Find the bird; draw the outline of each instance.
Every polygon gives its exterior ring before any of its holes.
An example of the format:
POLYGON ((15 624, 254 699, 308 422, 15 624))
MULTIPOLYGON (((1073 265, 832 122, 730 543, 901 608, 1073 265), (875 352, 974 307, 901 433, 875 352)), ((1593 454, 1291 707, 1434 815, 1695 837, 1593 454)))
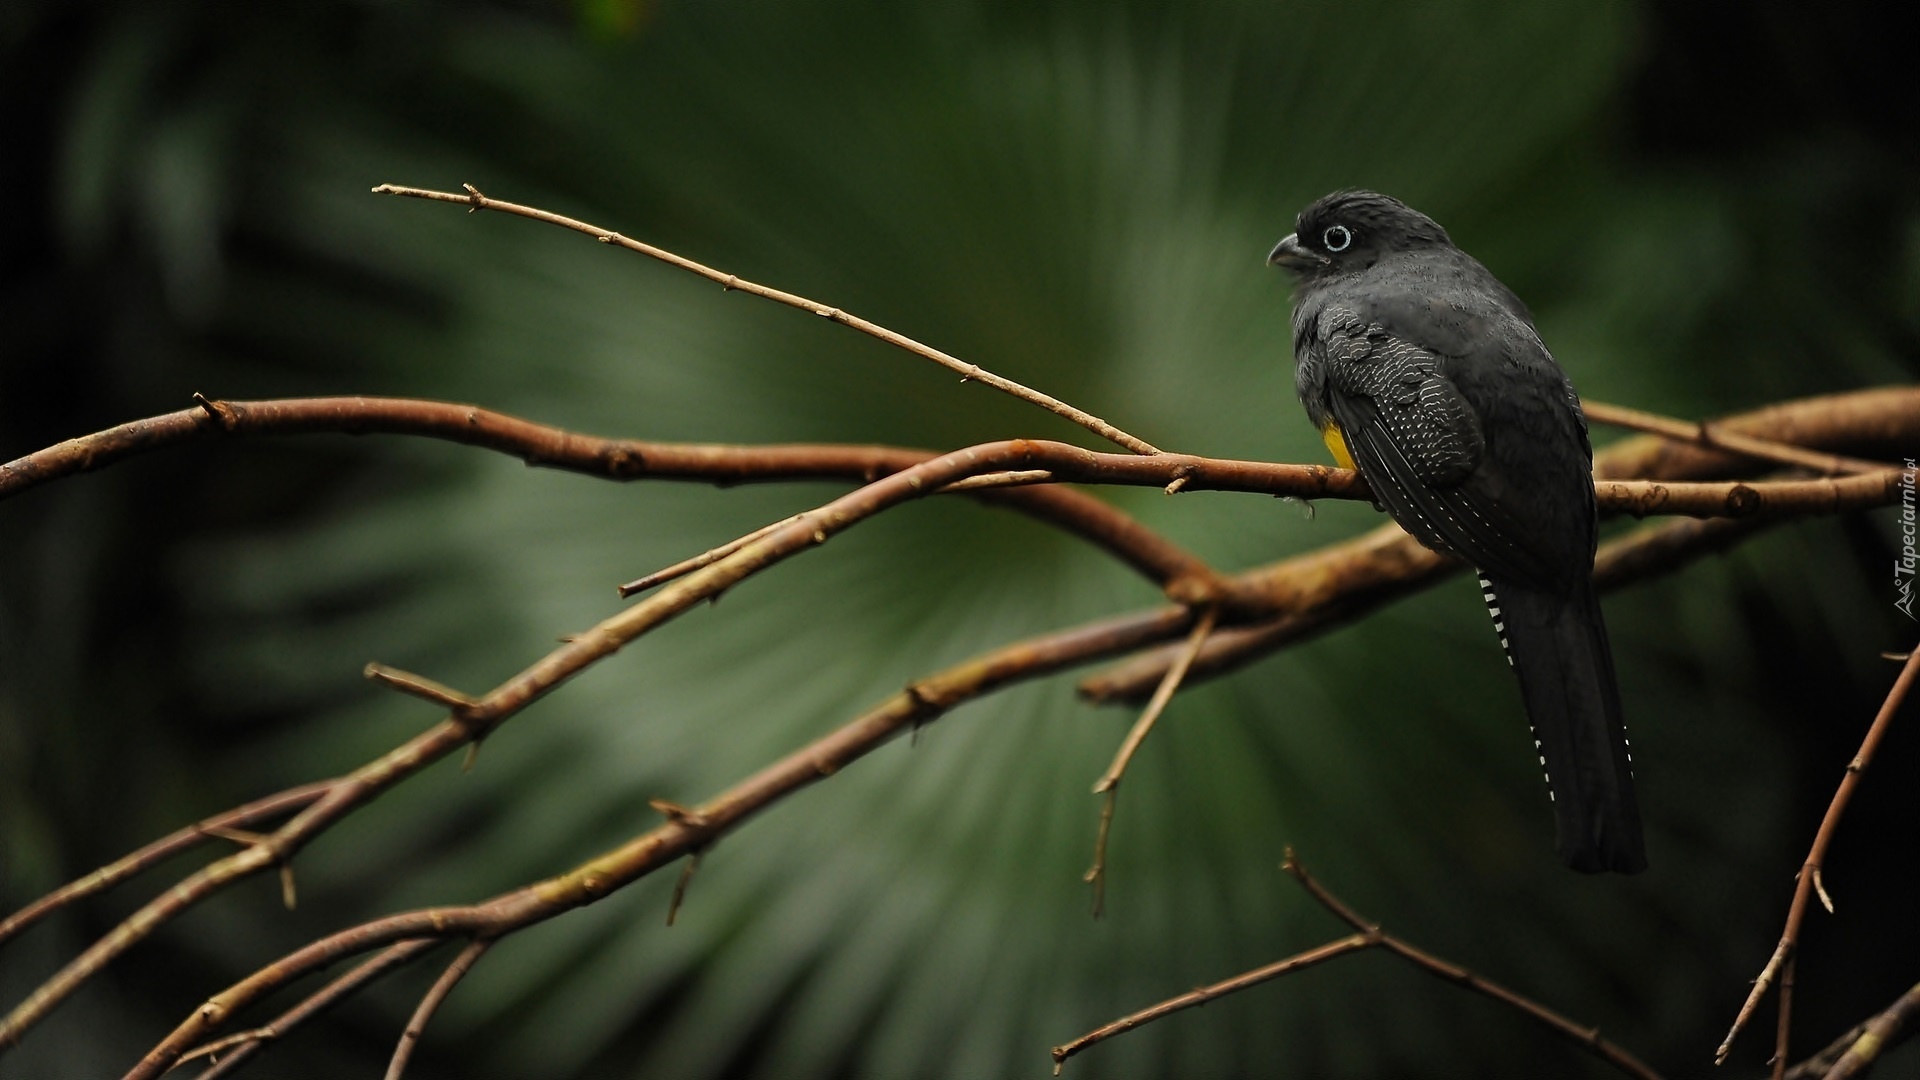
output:
POLYGON ((1576 871, 1637 873, 1646 867, 1645 847, 1612 652, 1592 578, 1598 523, 1587 425, 1574 386, 1543 343, 1526 305, 1431 218, 1387 194, 1348 188, 1315 200, 1296 217, 1295 230, 1272 249, 1267 262, 1293 274, 1292 336, 1297 394, 1336 462, 1363 475, 1380 507, 1421 544, 1477 567, 1482 595, 1517 681, 1555 813, 1557 852, 1576 871))

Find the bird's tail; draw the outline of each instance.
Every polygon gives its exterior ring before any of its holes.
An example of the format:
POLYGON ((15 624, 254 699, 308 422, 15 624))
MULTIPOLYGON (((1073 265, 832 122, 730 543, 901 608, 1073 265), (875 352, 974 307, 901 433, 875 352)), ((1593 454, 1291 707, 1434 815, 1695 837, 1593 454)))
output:
POLYGON ((1630 752, 1621 716, 1619 696, 1609 643, 1598 600, 1590 581, 1583 580, 1573 592, 1565 595, 1537 590, 1482 575, 1482 590, 1515 671, 1556 812, 1558 851, 1569 866, 1579 871, 1635 873, 1646 867, 1641 824, 1634 791, 1630 752))

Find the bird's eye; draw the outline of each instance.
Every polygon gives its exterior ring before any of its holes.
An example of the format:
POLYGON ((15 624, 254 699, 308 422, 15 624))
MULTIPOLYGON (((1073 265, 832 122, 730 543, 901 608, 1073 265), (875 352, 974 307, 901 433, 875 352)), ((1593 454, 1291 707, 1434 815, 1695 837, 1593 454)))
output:
POLYGON ((1322 237, 1323 245, 1329 253, 1341 253, 1351 245, 1353 237, 1351 232, 1345 225, 1334 225, 1325 230, 1322 237))

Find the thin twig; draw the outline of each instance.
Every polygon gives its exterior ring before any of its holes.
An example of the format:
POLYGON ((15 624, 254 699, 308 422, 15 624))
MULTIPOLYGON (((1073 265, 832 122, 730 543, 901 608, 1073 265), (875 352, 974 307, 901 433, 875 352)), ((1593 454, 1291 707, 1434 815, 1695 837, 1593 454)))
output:
POLYGON ((44 896, 0 922, 0 945, 52 912, 84 898, 106 890, 167 859, 241 825, 255 825, 301 809, 322 797, 338 781, 328 780, 298 786, 221 813, 177 831, 44 896))
POLYGON ((1119 785, 1132 758, 1156 723, 1180 685, 1201 647, 1215 628, 1219 613, 1217 608, 1209 607, 1200 614, 1185 644, 1121 745, 1109 767, 1093 787, 1093 793, 1104 797, 1097 833, 1093 864, 1083 877, 1093 888, 1093 914, 1097 918, 1104 914, 1106 855, 1111 826, 1116 809, 1119 785))
POLYGON ((600 227, 537 208, 489 198, 468 184, 464 194, 385 184, 372 188, 374 194, 389 194, 457 204, 515 215, 567 228, 702 276, 726 289, 754 295, 840 323, 959 373, 964 381, 981 382, 1069 420, 1134 453, 1148 455, 1160 453, 1154 446, 1087 412, 884 327, 829 305, 742 279, 665 250, 600 227))
POLYGON ((799 515, 794 515, 763 527, 698 555, 617 587, 618 596, 627 598, 712 564, 775 531, 798 520, 799 515))
POLYGON ((385 1080, 401 1080, 412 1054, 428 1022, 451 991, 493 944, 491 939, 482 938, 470 942, 453 960, 423 997, 402 1033, 385 1075, 385 1080))
POLYGON ((999 687, 1134 648, 1189 624, 1191 611, 1171 604, 1148 615, 1109 620, 1004 646, 917 682, 849 723, 754 774, 713 799, 565 873, 473 905, 424 909, 383 918, 321 938, 262 968, 201 1004, 128 1073, 129 1080, 150 1080, 166 1070, 179 1054, 211 1037, 231 1017, 266 994, 307 973, 371 949, 412 938, 464 936, 498 938, 599 899, 699 848, 785 797, 835 773, 901 733, 934 721, 957 705, 999 687))
POLYGON ((1598 1028, 1581 1026, 1545 1006, 1461 967, 1432 955, 1384 932, 1378 925, 1362 917, 1311 877, 1290 848, 1282 866, 1304 889, 1333 914, 1362 932, 1376 936, 1379 945, 1435 976, 1467 988, 1520 1011, 1627 1074, 1647 1080, 1658 1080, 1658 1074, 1631 1054, 1600 1036, 1598 1028))
MULTIPOLYGON (((1716 1064, 1726 1062, 1734 1040, 1749 1020, 1765 992, 1783 970, 1790 973, 1792 958, 1809 905, 1815 872, 1823 866, 1826 851, 1833 838, 1845 808, 1920 669, 1920 649, 1912 650, 1838 785, 1799 874, 1783 933, 1774 951, 1754 983, 1731 1028, 1715 1054, 1716 1064)), ((1782 1080, 1787 1066, 1787 1032, 1790 1026, 1790 993, 1782 981, 1782 1000, 1773 1071, 1773 1080, 1782 1080)))
POLYGON ((1602 1037, 1597 1028, 1584 1027, 1530 999, 1461 967, 1432 955, 1384 932, 1378 925, 1364 918, 1310 877, 1289 848, 1283 867, 1318 903, 1359 932, 1355 934, 1132 1013, 1051 1050, 1058 1076, 1066 1059, 1092 1045, 1169 1014, 1350 953, 1378 947, 1402 957, 1428 973, 1514 1008, 1628 1075, 1644 1080, 1660 1080, 1658 1074, 1631 1054, 1602 1037))
POLYGON ((1361 933, 1327 943, 1225 980, 1204 986, 1117 1019, 1052 1050, 1055 1077, 1061 1075, 1066 1060, 1098 1043, 1127 1032, 1175 1012, 1205 1004, 1218 998, 1327 961, 1372 947, 1377 943, 1367 934, 1361 933))
POLYGON ((1824 475, 1838 475, 1879 471, 1893 467, 1887 463, 1868 461, 1757 437, 1704 421, 1690 422, 1644 411, 1587 400, 1582 400, 1582 409, 1588 421, 1654 434, 1705 448, 1729 451, 1758 460, 1813 470, 1824 475))
POLYGON ((1851 1080, 1864 1075, 1881 1056, 1900 1045, 1920 1029, 1920 984, 1916 984, 1884 1010, 1846 1032, 1819 1053, 1788 1070, 1785 1080, 1851 1080))
MULTIPOLYGON (((244 1034, 250 1037, 201 1073, 195 1080, 213 1080, 231 1073, 266 1047, 271 1040, 280 1038, 389 971, 408 962, 439 944, 437 939, 401 940, 358 964, 267 1024, 244 1034)), ((233 1043, 232 1038, 221 1042, 233 1043)))

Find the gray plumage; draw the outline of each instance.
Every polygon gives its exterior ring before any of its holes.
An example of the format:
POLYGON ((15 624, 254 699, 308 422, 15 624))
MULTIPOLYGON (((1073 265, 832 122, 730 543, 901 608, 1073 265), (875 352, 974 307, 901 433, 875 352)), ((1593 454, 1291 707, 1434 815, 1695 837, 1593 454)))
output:
POLYGON ((1525 305, 1430 218, 1386 195, 1344 190, 1317 200, 1299 215, 1296 233, 1280 242, 1268 259, 1297 275, 1292 319, 1297 389, 1310 420, 1324 432, 1334 428, 1383 508, 1422 544, 1462 559, 1481 570, 1483 594, 1517 676, 1556 810, 1559 850, 1576 870, 1635 872, 1645 867, 1645 856, 1611 654, 1591 576, 1597 531, 1588 434, 1576 393, 1538 335, 1525 305))

